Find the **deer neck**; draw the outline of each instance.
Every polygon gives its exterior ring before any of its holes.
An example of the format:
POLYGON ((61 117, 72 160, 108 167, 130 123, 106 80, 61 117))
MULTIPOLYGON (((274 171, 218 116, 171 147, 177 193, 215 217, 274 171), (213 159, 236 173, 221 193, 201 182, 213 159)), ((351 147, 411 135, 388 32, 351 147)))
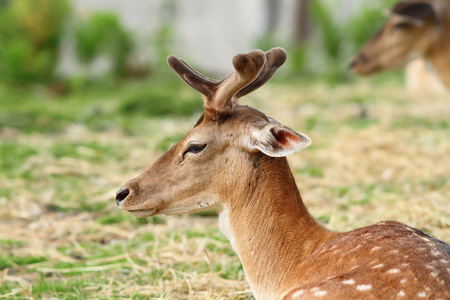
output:
POLYGON ((445 87, 450 91, 450 11, 443 15, 443 24, 440 30, 442 30, 441 35, 438 41, 431 50, 427 58, 436 73, 445 87))
POLYGON ((240 178, 239 182, 231 188, 232 192, 228 196, 229 201, 225 204, 219 218, 220 229, 229 240, 237 253, 243 265, 246 275, 256 299, 274 299, 278 289, 285 278, 292 273, 295 267, 315 250, 337 234, 324 228, 314 220, 307 210, 302 200, 286 158, 272 158, 262 155, 259 160, 253 162, 253 171, 249 177, 240 178))

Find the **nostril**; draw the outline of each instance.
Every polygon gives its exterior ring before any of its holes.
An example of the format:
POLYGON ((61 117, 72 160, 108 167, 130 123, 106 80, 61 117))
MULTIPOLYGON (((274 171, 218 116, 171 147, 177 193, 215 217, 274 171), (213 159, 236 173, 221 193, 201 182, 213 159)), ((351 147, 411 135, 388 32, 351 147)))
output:
POLYGON ((356 62, 355 61, 351 61, 348 65, 348 69, 351 69, 349 70, 353 69, 353 68, 356 64, 356 62))
POLYGON ((117 205, 121 205, 120 204, 129 194, 129 189, 127 188, 126 188, 119 190, 116 194, 116 201, 117 205))
POLYGON ((348 65, 348 69, 351 70, 357 65, 357 59, 353 59, 348 65))

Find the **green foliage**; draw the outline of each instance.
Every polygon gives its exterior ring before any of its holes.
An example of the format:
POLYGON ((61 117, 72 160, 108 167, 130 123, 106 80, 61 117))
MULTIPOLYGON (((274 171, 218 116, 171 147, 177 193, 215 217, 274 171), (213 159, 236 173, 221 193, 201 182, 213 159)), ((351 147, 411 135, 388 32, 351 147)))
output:
POLYGON ((358 11, 342 18, 342 11, 337 5, 321 0, 311 1, 310 10, 313 24, 313 34, 309 41, 299 47, 295 46, 290 52, 290 58, 292 70, 298 74, 323 78, 330 83, 335 83, 345 81, 350 78, 347 69, 347 64, 350 59, 370 38, 386 18, 383 12, 391 6, 394 0, 383 0, 377 3, 369 2, 361 3, 358 11))
POLYGON ((382 22, 386 19, 386 17, 381 9, 377 8, 369 7, 365 7, 352 18, 349 23, 344 24, 343 29, 346 35, 351 42, 351 50, 356 51, 364 45, 376 31, 377 29, 381 27, 382 22))
POLYGON ((120 76, 124 74, 127 62, 130 54, 133 49, 133 42, 130 33, 124 29, 117 15, 113 13, 102 12, 93 14, 87 20, 76 25, 75 30, 76 48, 78 57, 83 63, 88 64, 92 63, 98 56, 106 55, 110 60, 112 64, 112 71, 115 76, 120 76))
POLYGON ((18 82, 36 81, 43 82, 49 81, 53 79, 57 61, 59 43, 61 39, 63 31, 63 24, 69 15, 70 9, 69 4, 67 0, 44 0, 40 1, 28 0, 16 0, 12 1, 8 1, 0 7, 0 78, 11 81, 18 82))
MULTIPOLYGON (((75 93, 59 98, 48 97, 44 94, 23 93, 15 89, 0 88, 0 131, 4 128, 14 128, 24 132, 63 132, 68 125, 80 123, 95 131, 106 131, 119 127, 134 132, 139 124, 144 123, 149 117, 180 116, 188 116, 201 111, 202 107, 201 97, 193 90, 174 77, 174 81, 170 82, 166 80, 162 81, 158 80, 132 82, 106 90, 99 90, 98 87, 88 88, 82 93, 75 93)), ((12 159, 1 160, 0 165, 9 163, 12 159)), ((26 153, 27 149, 20 150, 26 153)), ((9 147, 5 142, 4 147, 9 147)))
POLYGON ((178 83, 172 83, 167 81, 163 81, 153 88, 138 90, 134 91, 123 97, 119 107, 120 112, 125 114, 136 113, 143 113, 149 116, 176 115, 190 115, 197 111, 201 108, 200 102, 194 93, 185 93, 185 98, 182 91, 185 90, 185 86, 178 83))
POLYGON ((331 9, 329 3, 328 5, 321 1, 313 1, 312 4, 311 10, 314 21, 318 28, 320 28, 320 37, 321 45, 324 51, 329 58, 335 59, 339 58, 341 43, 344 39, 343 38, 344 33, 336 25, 336 23, 333 19, 333 10, 331 9))
POLYGON ((152 58, 152 62, 157 70, 159 76, 164 76, 172 71, 167 67, 167 60, 168 55, 172 54, 173 45, 175 40, 174 33, 173 25, 175 22, 175 18, 177 6, 174 0, 167 0, 162 3, 160 8, 159 15, 159 24, 151 38, 150 42, 154 50, 154 54, 152 58))
POLYGON ((308 46, 305 44, 303 44, 292 48, 289 52, 290 60, 289 59, 291 68, 297 72, 303 72, 307 64, 308 60, 308 46))
MULTIPOLYGON (((55 70, 59 60, 58 52, 63 33, 73 30, 76 42, 76 52, 81 62, 88 65, 102 55, 110 60, 113 77, 119 77, 125 74, 129 56, 133 50, 134 46, 130 33, 125 30, 119 20, 118 16, 112 13, 96 13, 90 16, 87 21, 76 23, 72 29, 71 24, 66 22, 71 16, 70 2, 66 0, 44 0, 40 1, 28 0, 10 0, 3 3, 0 7, 0 79, 15 83, 23 83, 32 82, 49 83, 57 80, 55 70)), ((87 79, 78 76, 68 81, 71 87, 84 87, 87 79)))

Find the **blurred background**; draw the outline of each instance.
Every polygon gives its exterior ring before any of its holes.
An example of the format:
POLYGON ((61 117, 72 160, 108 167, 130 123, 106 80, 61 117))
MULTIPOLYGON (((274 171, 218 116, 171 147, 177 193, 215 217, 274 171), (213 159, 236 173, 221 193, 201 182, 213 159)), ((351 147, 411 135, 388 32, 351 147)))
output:
MULTIPOLYGON (((199 109, 195 94, 187 92, 179 96, 185 85, 175 78, 166 63, 167 55, 175 54, 210 77, 221 78, 231 71, 231 58, 236 54, 259 48, 265 51, 276 46, 285 48, 290 55, 276 80, 294 82, 300 86, 312 81, 334 85, 359 80, 348 73, 347 66, 350 59, 382 23, 386 11, 394 1, 382 0, 368 3, 352 0, 337 1, 281 0, 228 1, 218 4, 202 1, 157 0, 129 2, 124 0, 86 1, 80 0, 45 0, 41 1, 21 0, 16 1, 2 0, 0 6, 0 89, 3 88, 0 127, 31 130, 59 129, 64 120, 98 128, 112 126, 126 127, 126 120, 114 121, 110 117, 131 114, 152 116, 170 114, 188 115, 199 109), (116 106, 103 103, 98 93, 115 93, 116 106), (49 107, 34 97, 50 98, 54 107, 49 107), (49 111, 58 111, 53 117, 49 111)), ((400 71, 372 77, 376 80, 403 82, 400 71)))
POLYGON ((266 49, 276 46, 285 47, 290 54, 288 71, 292 74, 337 81, 348 80, 346 65, 350 58, 368 39, 385 18, 383 14, 394 1, 386 0, 363 3, 354 0, 332 1, 284 0, 280 1, 270 0, 233 1, 217 4, 201 1, 191 1, 161 0, 128 2, 123 0, 101 1, 66 0, 60 1, 45 0, 37 2, 23 0, 15 1, 1 0, 1 78, 3 82, 19 84, 24 83, 39 83, 59 94, 75 92, 90 85, 101 85, 107 81, 148 77, 162 77, 166 69, 165 60, 168 54, 178 54, 203 71, 214 74, 230 72, 230 56, 256 48, 266 49))
POLYGON ((405 89, 403 69, 361 78, 350 74, 346 64, 382 23, 393 0, 362 1, 352 0, 232 0, 226 1, 138 0, 0 0, 0 299, 236 299, 252 299, 239 260, 217 228, 216 211, 189 216, 137 219, 115 208, 114 195, 122 184, 138 174, 188 131, 202 112, 201 96, 178 79, 165 62, 169 54, 176 55, 207 76, 219 79, 232 71, 231 58, 238 53, 281 46, 288 51, 288 60, 269 84, 240 100, 313 137, 313 146, 289 159, 311 214, 334 230, 348 230, 386 219, 403 221, 450 243, 450 140, 450 104, 446 95, 429 93, 410 93, 405 89))

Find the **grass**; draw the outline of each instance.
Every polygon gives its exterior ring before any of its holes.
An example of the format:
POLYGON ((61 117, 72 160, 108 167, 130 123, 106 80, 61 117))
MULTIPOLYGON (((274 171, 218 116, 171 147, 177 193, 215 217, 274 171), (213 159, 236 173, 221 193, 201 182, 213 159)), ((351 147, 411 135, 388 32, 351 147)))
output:
POLYGON ((181 80, 174 77, 172 83, 166 80, 156 79, 144 82, 125 82, 118 87, 107 85, 100 89, 86 89, 61 97, 56 97, 46 90, 39 86, 24 87, 28 92, 10 88, 4 86, 0 87, 0 128, 11 128, 18 129, 22 132, 31 133, 37 132, 60 133, 66 129, 69 124, 80 125, 94 131, 109 131, 118 127, 125 131, 142 130, 139 125, 143 119, 150 117, 183 116, 189 116, 201 109, 196 92, 184 85, 181 80))
MULTIPOLYGON (((75 94, 60 98, 49 95, 38 87, 30 87, 31 91, 19 91, 3 87, 0 94, 0 245, 0 299, 252 299, 239 259, 218 229, 214 212, 184 216, 138 219, 116 209, 114 201, 115 191, 127 180, 138 174, 194 125, 201 109, 201 97, 173 77, 174 85, 156 82, 124 83, 121 87, 75 94)), ((387 219, 395 219, 412 225, 450 243, 450 184, 448 180, 450 172, 450 102, 446 97, 408 95, 400 84, 362 80, 333 86, 317 82, 273 82, 240 100, 309 135, 313 141, 312 147, 290 157, 290 163, 304 199, 312 214, 329 228, 337 230, 348 230, 387 219)))

